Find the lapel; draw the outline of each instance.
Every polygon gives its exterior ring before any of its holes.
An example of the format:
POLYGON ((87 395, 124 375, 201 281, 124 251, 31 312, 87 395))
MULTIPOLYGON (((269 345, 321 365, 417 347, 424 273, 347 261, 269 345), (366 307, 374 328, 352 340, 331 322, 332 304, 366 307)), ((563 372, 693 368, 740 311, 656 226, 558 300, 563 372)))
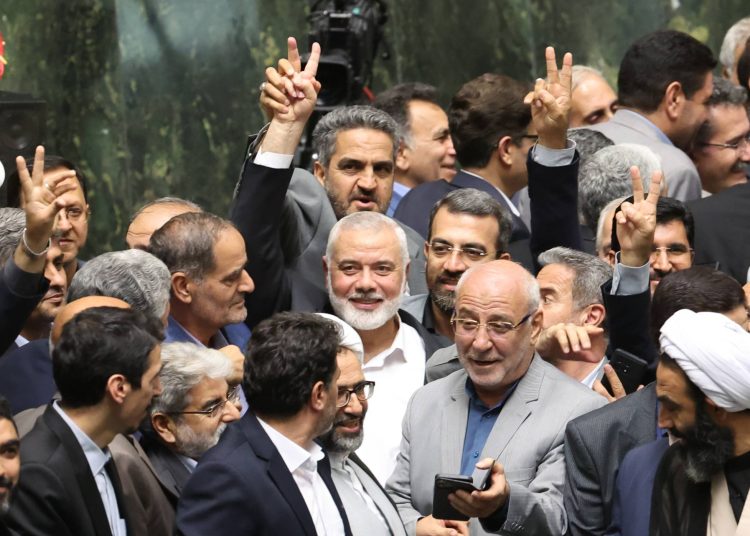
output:
POLYGON ((317 466, 317 470, 329 491, 340 514, 344 526, 345 536, 352 536, 351 531, 346 513, 340 498, 333 482, 331 475, 330 460, 326 454, 323 459, 318 462, 317 466))
POLYGON ((656 438, 657 414, 656 416, 657 404, 654 381, 641 390, 629 396, 638 397, 631 400, 634 406, 627 423, 622 430, 623 435, 630 439, 632 445, 639 444, 650 441, 656 438))
MULTIPOLYGON (((268 475, 275 485, 304 530, 304 533, 310 536, 316 536, 316 530, 308 508, 293 477, 280 454, 252 412, 248 411, 238 423, 248 442, 258 458, 265 463, 268 475)), ((348 528, 348 522, 344 526, 348 528)))
POLYGON ((711 482, 711 506, 708 519, 707 534, 718 536, 726 536, 745 535, 750 533, 750 501, 746 501, 741 514, 739 522, 736 521, 730 502, 728 487, 723 470, 713 476, 711 482))
POLYGON ((191 474, 181 461, 165 446, 156 438, 156 432, 150 431, 145 431, 142 438, 143 448, 148 450, 147 455, 140 445, 136 447, 139 452, 139 456, 143 451, 143 456, 148 461, 147 465, 157 478, 162 487, 170 494, 175 501, 179 499, 182 489, 191 474))
POLYGON ((441 427, 441 464, 438 473, 459 474, 468 416, 468 397, 465 390, 467 375, 463 369, 461 372, 451 377, 452 384, 447 391, 448 401, 443 411, 441 427))
POLYGON ((132 525, 127 508, 126 502, 124 499, 124 494, 116 465, 113 458, 112 457, 108 463, 110 468, 107 468, 107 473, 112 483, 113 488, 115 492, 120 517, 125 521, 128 535, 131 536, 139 536, 132 533, 131 529, 132 525))
POLYGON ((393 536, 398 536, 405 535, 402 521, 398 515, 396 507, 392 500, 362 461, 357 457, 355 453, 351 453, 345 462, 352 469, 367 493, 376 505, 387 523, 393 536))
POLYGON ((541 363, 541 358, 535 354, 532 358, 529 368, 507 400, 499 415, 493 428, 488 437, 482 452, 482 458, 489 457, 496 459, 500 457, 520 426, 532 412, 530 404, 538 399, 545 373, 541 363))
MULTIPOLYGON (((70 461, 72 470, 95 532, 97 535, 110 536, 111 530, 102 499, 84 453, 74 434, 50 404, 42 417, 49 428, 58 438, 70 461)), ((116 492, 122 493, 120 488, 116 488, 116 492)), ((118 494, 118 505, 120 498, 118 494)))

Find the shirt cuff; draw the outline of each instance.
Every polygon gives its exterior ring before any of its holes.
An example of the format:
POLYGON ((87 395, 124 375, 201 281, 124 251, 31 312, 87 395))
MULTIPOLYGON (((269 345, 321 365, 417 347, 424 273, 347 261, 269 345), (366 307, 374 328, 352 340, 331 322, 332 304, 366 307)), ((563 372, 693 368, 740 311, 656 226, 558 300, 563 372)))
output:
POLYGON ((35 297, 45 292, 42 287, 44 279, 43 273, 30 273, 23 270, 17 266, 12 256, 7 262, 4 268, 4 276, 7 287, 14 294, 21 297, 35 297))
POLYGON ((537 143, 532 149, 532 159, 539 164, 548 167, 559 167, 571 164, 575 155, 576 144, 573 140, 567 139, 567 145, 565 149, 551 149, 537 143))
POLYGON ((632 267, 624 265, 620 262, 620 252, 616 252, 616 263, 613 273, 612 286, 610 294, 623 296, 640 294, 649 289, 649 262, 639 267, 632 267))
POLYGON ((260 147, 254 159, 254 164, 274 169, 287 169, 292 165, 293 159, 293 155, 289 155, 270 152, 263 152, 260 147))

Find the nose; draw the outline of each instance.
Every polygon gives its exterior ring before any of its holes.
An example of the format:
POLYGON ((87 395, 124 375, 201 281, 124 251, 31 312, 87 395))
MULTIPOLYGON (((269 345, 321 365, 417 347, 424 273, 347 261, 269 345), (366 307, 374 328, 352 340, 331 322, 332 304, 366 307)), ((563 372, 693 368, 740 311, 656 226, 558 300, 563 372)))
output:
POLYGON ((357 291, 364 292, 375 290, 375 283, 373 279, 371 270, 366 266, 361 272, 355 284, 355 288, 357 291))
POLYGON ((750 162, 750 138, 746 137, 740 142, 739 149, 739 159, 743 162, 750 162))
POLYGON ((467 268, 464 260, 463 253, 460 251, 452 250, 450 254, 444 265, 444 270, 452 272, 456 272, 463 273, 467 268))
POLYGON ((347 405, 341 408, 345 413, 358 417, 362 416, 363 412, 363 404, 357 397, 355 393, 351 393, 347 405))
POLYGON ((665 249, 659 249, 651 253, 651 267, 662 272, 671 272, 672 267, 665 249))
POLYGON ((239 292, 252 293, 255 289, 254 280, 251 278, 246 270, 243 270, 241 275, 240 284, 238 287, 239 292))
POLYGON ((448 136, 445 142, 446 146, 447 154, 455 158, 456 152, 451 136, 448 136))
POLYGON ((472 347, 479 351, 485 351, 492 347, 492 343, 488 333, 486 325, 481 325, 477 327, 472 343, 472 347))
POLYGON ((362 170, 357 179, 357 186, 362 190, 366 191, 370 191, 375 189, 377 184, 373 168, 371 166, 367 166, 366 168, 362 170))
POLYGON ((44 273, 44 277, 49 281, 49 287, 56 287, 60 288, 64 291, 67 285, 67 281, 64 270, 58 270, 55 266, 53 261, 48 261, 47 266, 44 273))
POLYGON ((223 410, 221 417, 221 422, 227 423, 235 421, 240 418, 241 406, 241 401, 238 399, 236 402, 230 401, 224 405, 223 410))
POLYGON ((71 229, 72 225, 70 221, 67 216, 65 209, 61 209, 58 213, 55 218, 54 226, 57 231, 65 232, 71 229))
POLYGON ((671 415, 661 404, 659 407, 658 422, 658 427, 667 430, 674 428, 674 423, 671 417, 671 415))

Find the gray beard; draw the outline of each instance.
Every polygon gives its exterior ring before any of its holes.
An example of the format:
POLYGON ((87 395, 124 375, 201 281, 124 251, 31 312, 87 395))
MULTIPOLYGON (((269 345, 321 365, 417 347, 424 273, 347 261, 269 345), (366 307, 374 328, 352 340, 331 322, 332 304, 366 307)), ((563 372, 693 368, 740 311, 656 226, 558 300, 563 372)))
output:
POLYGON ((208 450, 217 444, 221 435, 226 427, 226 423, 221 423, 214 434, 210 435, 198 435, 188 426, 183 424, 176 427, 175 434, 176 443, 175 448, 181 454, 192 459, 197 460, 208 450))
POLYGON ((455 306, 455 294, 451 291, 435 291, 431 290, 429 294, 431 300, 439 309, 445 313, 453 313, 455 306))
POLYGON ((362 427, 356 436, 345 436, 337 433, 335 425, 329 432, 320 437, 321 443, 326 451, 336 453, 347 455, 357 450, 362 445, 364 434, 364 430, 362 427))

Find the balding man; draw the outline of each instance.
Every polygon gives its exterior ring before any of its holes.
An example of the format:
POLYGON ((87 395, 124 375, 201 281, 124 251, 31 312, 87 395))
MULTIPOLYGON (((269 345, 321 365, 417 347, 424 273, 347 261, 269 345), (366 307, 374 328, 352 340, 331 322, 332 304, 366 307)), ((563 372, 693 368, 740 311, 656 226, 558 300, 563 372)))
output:
POLYGON ((202 212, 202 207, 190 201, 174 197, 162 197, 146 204, 137 211, 131 219, 126 236, 126 242, 129 248, 147 249, 152 234, 173 217, 181 214, 202 212))
POLYGON ((605 400, 545 362, 534 351, 542 326, 539 286, 531 274, 514 262, 499 260, 474 267, 465 273, 458 284, 454 319, 457 352, 463 368, 418 390, 410 402, 403 424, 403 439, 396 469, 386 485, 410 534, 448 534, 447 528, 459 526, 456 522, 433 518, 433 478, 439 473, 471 475, 477 467, 487 469, 494 458, 489 489, 471 495, 461 490, 450 495, 450 503, 460 513, 469 518, 477 517, 481 526, 476 535, 490 532, 561 535, 566 531, 566 516, 561 500, 564 475, 563 432, 568 420, 606 404, 605 400))
POLYGON ((570 127, 581 127, 609 121, 614 114, 617 103, 617 96, 612 88, 604 78, 601 72, 591 67, 583 65, 574 65, 572 71, 572 77, 570 121, 570 127))

